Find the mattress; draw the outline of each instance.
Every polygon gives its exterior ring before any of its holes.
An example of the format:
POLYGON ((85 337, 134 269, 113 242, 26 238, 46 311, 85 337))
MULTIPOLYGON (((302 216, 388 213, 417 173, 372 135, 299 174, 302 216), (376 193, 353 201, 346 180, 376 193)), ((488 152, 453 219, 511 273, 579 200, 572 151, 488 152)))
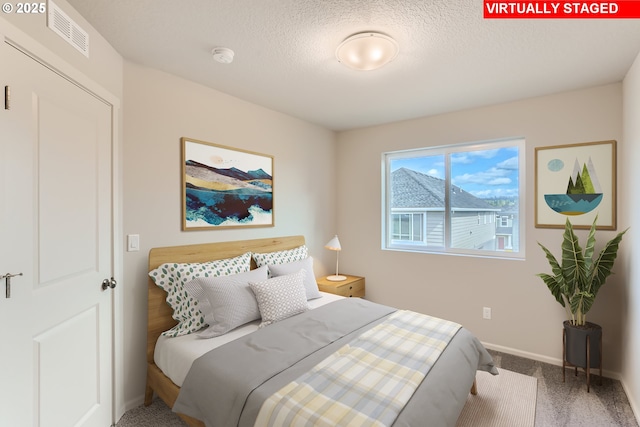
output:
MULTIPOLYGON (((154 360, 159 369, 177 385, 181 387, 188 372, 195 360, 209 351, 257 330, 260 322, 259 320, 244 325, 218 337, 205 339, 199 338, 195 333, 177 337, 159 336, 154 353, 154 360)), ((345 297, 323 292, 320 292, 322 297, 308 301, 310 310, 345 297)))

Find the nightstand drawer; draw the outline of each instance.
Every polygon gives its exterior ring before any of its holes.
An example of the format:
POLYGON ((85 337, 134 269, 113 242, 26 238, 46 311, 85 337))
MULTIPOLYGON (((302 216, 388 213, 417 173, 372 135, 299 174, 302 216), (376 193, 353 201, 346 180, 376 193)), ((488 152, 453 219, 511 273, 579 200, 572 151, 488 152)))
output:
POLYGON ((337 282, 328 280, 324 277, 317 279, 318 286, 320 291, 331 293, 347 297, 365 297, 365 280, 363 277, 355 276, 347 276, 346 280, 337 282))

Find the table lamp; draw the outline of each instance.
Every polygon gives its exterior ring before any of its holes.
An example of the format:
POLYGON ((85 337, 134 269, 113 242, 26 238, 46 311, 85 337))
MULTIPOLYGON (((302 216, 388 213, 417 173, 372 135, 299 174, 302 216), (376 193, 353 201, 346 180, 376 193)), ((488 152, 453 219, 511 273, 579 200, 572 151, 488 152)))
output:
POLYGON ((343 281, 347 279, 347 277, 342 275, 338 275, 339 257, 339 252, 341 251, 341 247, 337 234, 335 237, 330 240, 324 247, 330 250, 336 251, 336 274, 328 276, 325 278, 330 281, 343 281))

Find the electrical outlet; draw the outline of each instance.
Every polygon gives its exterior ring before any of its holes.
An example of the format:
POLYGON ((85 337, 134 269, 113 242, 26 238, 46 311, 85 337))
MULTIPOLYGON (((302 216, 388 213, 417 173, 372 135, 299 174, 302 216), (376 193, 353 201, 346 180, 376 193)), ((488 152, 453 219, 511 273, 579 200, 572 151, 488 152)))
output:
POLYGON ((483 319, 487 319, 490 320, 491 318, 491 308, 489 307, 483 307, 483 319))

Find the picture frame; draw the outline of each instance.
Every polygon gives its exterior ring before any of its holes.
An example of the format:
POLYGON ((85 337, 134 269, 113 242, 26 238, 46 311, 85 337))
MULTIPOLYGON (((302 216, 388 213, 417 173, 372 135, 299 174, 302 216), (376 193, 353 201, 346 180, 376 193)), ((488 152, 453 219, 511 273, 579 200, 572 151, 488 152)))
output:
POLYGON ((274 156, 235 148, 194 139, 181 137, 182 159, 181 173, 182 177, 182 230, 186 231, 254 227, 274 227, 273 186, 273 176, 274 156))
POLYGON ((616 140, 609 140, 535 148, 535 228, 563 228, 568 217, 574 229, 589 229, 597 214, 597 229, 616 230, 616 175, 616 140))

